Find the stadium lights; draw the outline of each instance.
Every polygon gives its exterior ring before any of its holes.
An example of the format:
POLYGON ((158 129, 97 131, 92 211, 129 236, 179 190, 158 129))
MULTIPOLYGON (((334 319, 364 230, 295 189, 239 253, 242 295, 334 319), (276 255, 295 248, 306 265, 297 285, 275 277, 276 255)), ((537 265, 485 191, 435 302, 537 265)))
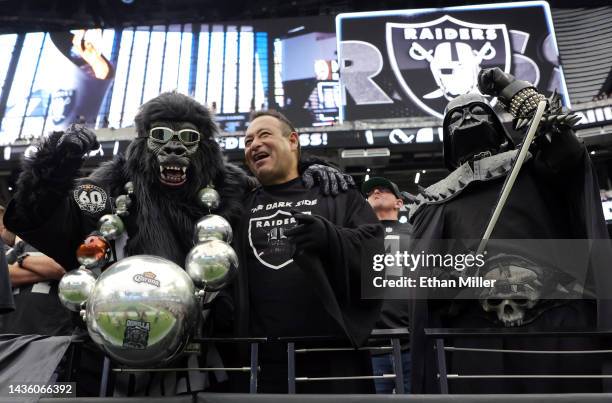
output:
POLYGON ((415 176, 414 183, 417 184, 419 183, 421 173, 419 172, 417 172, 415 176))

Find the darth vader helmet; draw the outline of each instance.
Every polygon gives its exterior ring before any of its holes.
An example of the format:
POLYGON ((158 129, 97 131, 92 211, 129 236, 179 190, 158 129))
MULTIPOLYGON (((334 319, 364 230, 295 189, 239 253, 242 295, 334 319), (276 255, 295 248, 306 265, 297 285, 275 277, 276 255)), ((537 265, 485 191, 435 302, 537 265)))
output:
POLYGON ((477 93, 469 93, 457 97, 449 102, 446 108, 443 123, 443 148, 445 165, 450 170, 454 170, 460 165, 483 153, 496 154, 514 148, 514 142, 505 129, 499 118, 483 96, 477 93))

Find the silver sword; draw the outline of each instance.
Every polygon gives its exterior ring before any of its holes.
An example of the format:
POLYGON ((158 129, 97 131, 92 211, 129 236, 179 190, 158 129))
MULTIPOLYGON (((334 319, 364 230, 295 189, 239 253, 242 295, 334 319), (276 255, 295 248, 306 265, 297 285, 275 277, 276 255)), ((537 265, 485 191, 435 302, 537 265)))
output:
POLYGON ((547 105, 547 100, 541 100, 538 104, 533 120, 525 137, 521 148, 516 159, 513 163, 512 169, 502 188, 501 195, 493 212, 487 227, 478 247, 476 254, 481 254, 484 250, 487 244, 504 206, 515 182, 515 181, 527 155, 528 150, 534 138, 547 105))

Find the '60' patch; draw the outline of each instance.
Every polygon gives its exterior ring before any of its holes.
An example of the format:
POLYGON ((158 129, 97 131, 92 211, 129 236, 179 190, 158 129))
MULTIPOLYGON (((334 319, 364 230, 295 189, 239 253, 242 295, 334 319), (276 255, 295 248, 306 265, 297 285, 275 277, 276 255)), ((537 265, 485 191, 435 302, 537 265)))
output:
POLYGON ((103 189, 95 185, 89 184, 81 184, 73 191, 73 196, 79 207, 83 211, 93 214, 103 211, 106 205, 107 195, 103 189))

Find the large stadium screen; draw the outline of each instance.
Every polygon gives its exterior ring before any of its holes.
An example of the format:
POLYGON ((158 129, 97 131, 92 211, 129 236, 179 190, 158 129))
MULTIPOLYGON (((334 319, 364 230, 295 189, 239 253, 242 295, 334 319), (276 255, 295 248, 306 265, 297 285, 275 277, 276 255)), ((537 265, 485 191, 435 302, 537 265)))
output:
MULTIPOLYGON (((19 138, 37 137, 45 132, 64 129, 72 122, 83 122, 91 126, 120 128, 132 126, 139 105, 163 91, 175 90, 191 95, 221 115, 248 113, 252 104, 267 105, 267 64, 267 37, 266 33, 257 33, 248 25, 214 25, 204 24, 196 26, 182 25, 135 27, 116 32, 112 30, 77 30, 69 32, 37 33, 26 33, 21 49, 17 54, 17 67, 11 81, 0 77, 10 91, 0 129, 2 144, 8 144, 19 138)), ((5 54, 10 54, 11 41, 4 37, 0 45, 5 54)), ((7 67, 2 64, 0 72, 5 76, 7 67)))
POLYGON ((5 88, 5 82, 6 76, 8 72, 11 58, 10 56, 14 51, 17 39, 17 34, 6 34, 4 35, 0 35, 0 50, 1 54, 6 56, 0 59, 0 97, 1 97, 5 88))
POLYGON ((364 119, 399 118, 410 116, 432 116, 441 118, 446 104, 456 96, 476 90, 476 77, 480 68, 498 67, 520 79, 532 82, 544 93, 549 94, 555 91, 562 94, 568 104, 563 73, 559 60, 550 11, 547 2, 535 1, 492 5, 340 14, 336 19, 342 91, 345 107, 340 111, 341 119, 351 120, 364 119))
POLYGON ((228 131, 244 129, 251 111, 268 107, 282 110, 298 126, 328 125, 337 121, 339 98, 338 70, 333 17, 269 20, 220 24, 191 24, 160 26, 143 26, 114 30, 74 30, 69 32, 29 33, 21 36, 21 44, 18 35, 0 35, 0 52, 11 56, 0 61, 0 88, 7 93, 5 107, 0 103, 0 144, 10 144, 16 140, 38 137, 43 133, 64 129, 72 122, 83 122, 95 128, 107 127, 120 128, 133 126, 134 118, 140 105, 163 91, 175 90, 193 96, 214 112, 222 129, 228 131), (11 60, 17 66, 10 75, 11 60))
POLYGON ((339 80, 339 70, 337 62, 337 52, 334 20, 330 17, 317 17, 311 18, 278 20, 277 29, 269 33, 273 36, 273 79, 274 85, 271 106, 283 112, 297 127, 316 126, 323 126, 335 123, 338 119, 338 112, 340 103, 339 80))
MULTIPOLYGON (((0 77, 3 88, 2 98, 5 102, 0 130, 0 141, 4 144, 10 143, 19 138, 35 137, 44 131, 58 130, 65 127, 65 123, 74 120, 95 117, 107 88, 112 81, 113 69, 105 55, 110 53, 113 41, 114 32, 110 30, 80 31, 70 33, 27 33, 21 43, 13 48, 11 53, 10 45, 15 41, 8 41, 8 49, 2 48, 3 54, 11 55, 0 68, 3 73, 0 77), (10 63, 16 63, 12 80, 8 76, 10 63)), ((4 41, 2 47, 7 45, 4 41)))

